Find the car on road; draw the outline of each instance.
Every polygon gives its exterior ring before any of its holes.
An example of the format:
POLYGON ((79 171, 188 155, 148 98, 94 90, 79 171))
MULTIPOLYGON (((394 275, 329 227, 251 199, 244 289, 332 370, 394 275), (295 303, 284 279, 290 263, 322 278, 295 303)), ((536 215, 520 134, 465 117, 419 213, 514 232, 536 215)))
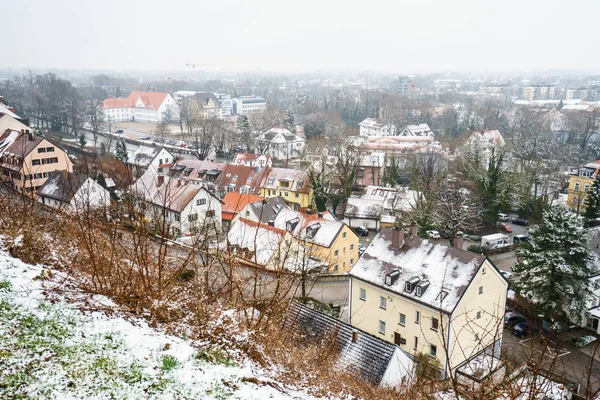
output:
POLYGON ((147 141, 151 140, 153 139, 149 136, 142 136, 138 138, 138 140, 147 141))
POLYGON ((525 317, 520 314, 510 311, 505 313, 504 320, 504 326, 505 328, 509 328, 521 323, 525 323, 525 317))
POLYGON ((512 219, 512 223, 518 225, 524 226, 528 226, 529 224, 527 219, 519 216, 520 217, 514 218, 512 219))
POLYGON ((244 149, 240 146, 236 146, 232 149, 236 152, 242 152, 243 150, 244 149))
POLYGON ((122 129, 117 129, 119 130, 115 130, 115 134, 123 134, 124 132, 124 130, 122 129))
POLYGON ((502 276, 507 280, 509 280, 509 282, 512 278, 512 273, 508 271, 501 271, 502 276))
POLYGON ((529 242, 531 237, 521 234, 514 236, 513 241, 514 244, 519 244, 525 242, 529 242))
POLYGON ((525 322, 514 325, 512 332, 516 337, 523 338, 537 335, 539 333, 539 329, 532 326, 525 322))
POLYGON ((440 233, 436 230, 428 230, 427 232, 427 236, 432 239, 440 239, 441 237, 440 233))
POLYGON ((509 220, 509 215, 504 213, 498 213, 498 220, 504 222, 508 222, 509 220))
POLYGON ((363 245, 359 244, 358 247, 358 251, 359 255, 361 255, 365 252, 366 248, 363 245))
POLYGON ((358 226, 354 228, 353 228, 355 233, 360 236, 368 236, 369 232, 367 228, 363 226, 358 226))
POLYGON ((511 233, 513 232, 513 228, 511 227, 506 223, 502 223, 500 226, 500 230, 506 232, 511 233))

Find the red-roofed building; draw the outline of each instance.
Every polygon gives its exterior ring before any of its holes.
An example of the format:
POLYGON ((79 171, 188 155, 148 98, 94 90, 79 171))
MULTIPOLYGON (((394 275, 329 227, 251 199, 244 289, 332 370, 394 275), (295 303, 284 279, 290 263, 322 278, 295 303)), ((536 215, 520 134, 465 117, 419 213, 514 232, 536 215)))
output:
POLYGON ((231 221, 247 204, 261 201, 265 198, 250 194, 243 194, 236 192, 228 192, 223 199, 223 203, 221 207, 221 214, 224 225, 230 223, 231 221))
POLYGON ((153 122, 175 119, 179 111, 179 107, 176 102, 170 94, 162 92, 148 92, 134 91, 126 98, 114 98, 104 99, 102 107, 107 120, 118 121, 130 121, 153 122))

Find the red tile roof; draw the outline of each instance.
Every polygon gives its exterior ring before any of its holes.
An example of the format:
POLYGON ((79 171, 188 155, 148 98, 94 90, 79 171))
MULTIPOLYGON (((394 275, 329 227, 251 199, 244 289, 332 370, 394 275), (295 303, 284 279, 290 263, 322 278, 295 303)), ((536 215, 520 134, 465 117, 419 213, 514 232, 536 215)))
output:
POLYGON ((127 98, 111 98, 103 100, 103 108, 125 108, 134 107, 138 99, 141 99, 144 104, 145 108, 156 109, 160 107, 168 95, 168 93, 160 92, 150 92, 132 91, 127 98))
POLYGON ((235 192, 228 192, 223 199, 222 210, 222 220, 232 220, 234 216, 238 214, 248 203, 252 203, 264 200, 263 197, 250 194, 242 194, 235 192))

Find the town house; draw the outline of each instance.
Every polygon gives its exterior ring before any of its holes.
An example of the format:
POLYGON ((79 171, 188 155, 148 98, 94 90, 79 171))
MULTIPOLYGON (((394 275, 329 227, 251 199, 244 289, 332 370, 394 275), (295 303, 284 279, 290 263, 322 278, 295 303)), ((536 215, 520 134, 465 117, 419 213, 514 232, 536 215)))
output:
POLYGON ((98 183, 86 175, 78 174, 58 170, 53 172, 50 176, 38 191, 39 201, 51 207, 65 211, 76 212, 86 212, 90 210, 101 209, 107 210, 110 205, 110 193, 98 183))
POLYGON ((284 168, 269 168, 268 172, 262 182, 261 189, 259 195, 266 198, 278 197, 282 197, 289 206, 296 210, 309 208, 312 204, 313 197, 313 192, 308 175, 306 171, 284 168))
POLYGON ((350 273, 350 308, 349 313, 351 325, 398 345, 412 355, 423 354, 428 355, 443 377, 484 350, 498 356, 501 349, 503 320, 508 284, 493 264, 484 256, 422 239, 417 236, 417 225, 412 225, 408 234, 401 229, 390 229, 382 228, 350 273))

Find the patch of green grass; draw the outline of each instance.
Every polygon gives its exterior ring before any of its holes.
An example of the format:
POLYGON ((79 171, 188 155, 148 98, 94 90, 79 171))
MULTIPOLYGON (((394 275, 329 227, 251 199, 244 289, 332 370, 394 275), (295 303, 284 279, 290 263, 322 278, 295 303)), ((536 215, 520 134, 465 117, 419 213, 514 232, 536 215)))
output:
POLYGON ((207 391, 207 395, 208 395, 218 400, 222 400, 229 399, 231 396, 231 392, 222 382, 218 381, 214 381, 213 384, 212 388, 207 391))
POLYGON ((180 361, 175 357, 170 355, 166 355, 162 357, 161 362, 161 369, 166 372, 170 371, 174 369, 180 365, 180 361))
POLYGON ((0 290, 8 292, 12 289, 10 281, 6 280, 0 280, 0 290))
POLYGON ((235 363, 228 354, 228 353, 221 349, 217 348, 211 349, 202 349, 198 351, 195 358, 201 361, 213 364, 221 364, 230 367, 235 365, 235 363))

